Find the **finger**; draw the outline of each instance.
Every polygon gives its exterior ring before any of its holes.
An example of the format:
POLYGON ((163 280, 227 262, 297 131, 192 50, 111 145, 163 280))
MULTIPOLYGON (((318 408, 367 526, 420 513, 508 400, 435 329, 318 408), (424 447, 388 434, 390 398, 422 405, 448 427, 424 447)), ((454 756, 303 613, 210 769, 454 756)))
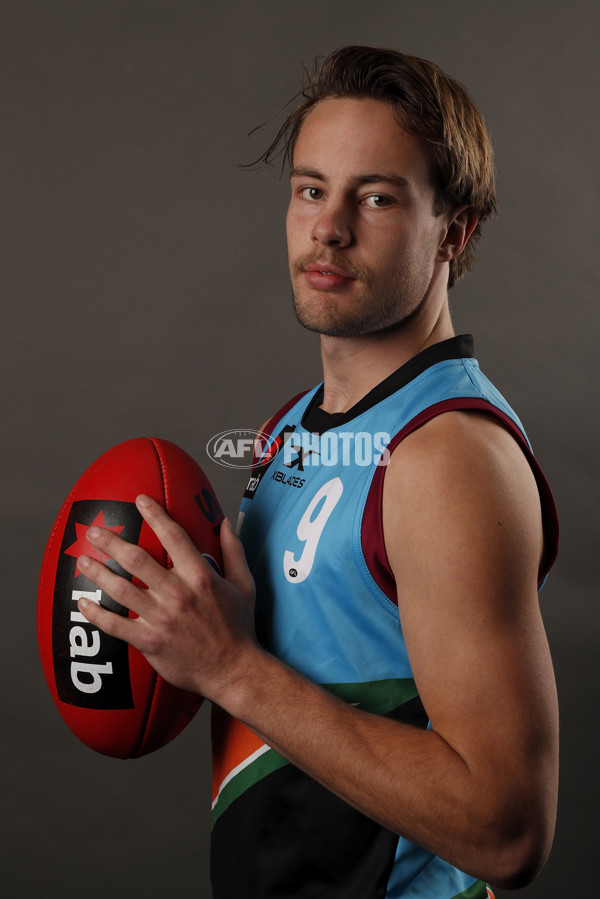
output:
POLYGON ((164 549, 170 557, 174 567, 184 569, 191 565, 198 564, 199 557, 209 567, 185 530, 171 518, 161 505, 148 496, 141 495, 136 498, 136 504, 144 519, 154 532, 164 549))
POLYGON ((140 619, 129 619, 102 607, 94 601, 81 597, 78 601, 78 607, 80 611, 88 621, 110 636, 123 640, 142 651, 143 634, 137 623, 140 619))
POLYGON ((226 518, 222 522, 220 530, 220 538, 224 569, 224 576, 229 582, 239 589, 242 594, 249 598, 253 598, 255 589, 254 580, 248 567, 243 546, 233 529, 230 521, 226 518))
POLYGON ((166 569, 140 546, 127 542, 112 531, 94 526, 88 530, 86 536, 92 546, 99 549, 106 556, 114 560, 128 573, 152 589, 160 589, 160 585, 164 580, 166 569))
POLYGON ((147 592, 133 585, 130 580, 119 575, 112 571, 105 565, 87 556, 80 556, 77 563, 87 578, 117 603, 138 615, 143 614, 146 610, 149 601, 147 592))

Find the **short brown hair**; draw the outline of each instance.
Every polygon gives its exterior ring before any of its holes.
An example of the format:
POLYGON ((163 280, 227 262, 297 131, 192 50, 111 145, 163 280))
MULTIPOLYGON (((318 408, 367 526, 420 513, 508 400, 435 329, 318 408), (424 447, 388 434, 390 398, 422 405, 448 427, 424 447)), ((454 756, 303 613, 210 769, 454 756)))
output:
POLYGON ((284 152, 284 162, 291 165, 296 140, 306 118, 315 105, 325 99, 337 98, 376 99, 391 104, 400 128, 423 139, 431 148, 437 187, 435 214, 464 205, 472 206, 478 214, 478 223, 461 255, 450 261, 449 289, 474 266, 475 258, 474 245, 479 238, 482 223, 497 212, 492 147, 481 115, 464 87, 431 62, 393 50, 361 46, 348 46, 334 51, 320 63, 316 60, 312 75, 305 70, 305 82, 301 90, 290 102, 303 98, 289 115, 270 145, 257 161, 270 164, 280 152, 284 152))

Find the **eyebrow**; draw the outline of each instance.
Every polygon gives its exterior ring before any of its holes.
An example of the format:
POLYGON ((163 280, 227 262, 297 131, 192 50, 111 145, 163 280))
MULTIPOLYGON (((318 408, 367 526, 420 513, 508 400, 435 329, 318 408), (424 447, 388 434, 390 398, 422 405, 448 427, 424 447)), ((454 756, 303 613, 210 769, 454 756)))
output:
MULTIPOLYGON (((377 172, 358 175, 351 179, 351 183, 355 186, 361 186, 380 183, 389 184, 411 194, 413 193, 413 189, 408 181, 404 177, 392 172, 377 172)), ((290 178, 297 177, 303 177, 327 182, 326 176, 314 169, 300 166, 292 168, 290 172, 290 178)))

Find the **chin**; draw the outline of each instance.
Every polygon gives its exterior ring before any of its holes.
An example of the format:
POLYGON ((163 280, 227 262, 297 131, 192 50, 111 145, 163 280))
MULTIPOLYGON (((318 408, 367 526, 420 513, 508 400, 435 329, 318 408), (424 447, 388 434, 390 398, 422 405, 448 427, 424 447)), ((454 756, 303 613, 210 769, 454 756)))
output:
POLYGON ((352 338, 372 336, 389 333, 399 328, 410 318, 412 314, 404 315, 398 311, 382 310, 379 315, 341 314, 324 304, 315 304, 301 303, 294 297, 294 308, 297 320, 305 329, 323 336, 342 338, 352 338))
POLYGON ((365 333, 359 322, 335 319, 330 316, 322 315, 313 315, 307 314, 305 310, 299 311, 296 307, 296 317, 298 321, 305 329, 323 336, 336 337, 353 337, 360 336, 365 333))

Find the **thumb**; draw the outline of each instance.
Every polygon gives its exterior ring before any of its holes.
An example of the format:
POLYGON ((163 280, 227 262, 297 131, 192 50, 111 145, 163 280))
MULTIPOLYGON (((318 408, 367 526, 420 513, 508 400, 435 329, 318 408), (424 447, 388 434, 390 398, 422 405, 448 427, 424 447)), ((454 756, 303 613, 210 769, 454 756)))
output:
POLYGON ((229 519, 225 518, 221 524, 220 533, 220 539, 224 570, 224 577, 244 595, 251 599, 254 599, 255 588, 254 581, 248 567, 243 546, 241 542, 235 533, 229 519))

